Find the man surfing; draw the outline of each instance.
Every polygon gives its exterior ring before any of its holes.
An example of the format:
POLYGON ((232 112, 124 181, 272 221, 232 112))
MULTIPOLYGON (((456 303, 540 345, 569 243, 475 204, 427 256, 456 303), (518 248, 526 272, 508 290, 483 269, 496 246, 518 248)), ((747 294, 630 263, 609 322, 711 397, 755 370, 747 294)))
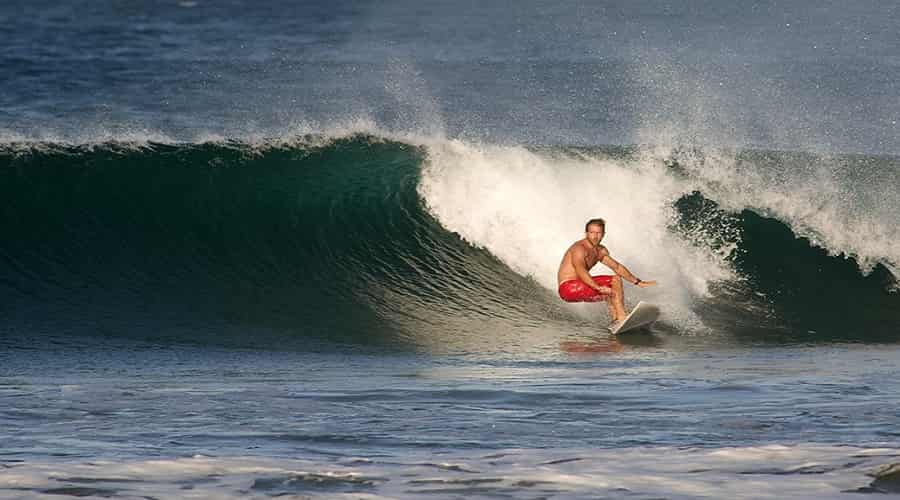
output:
POLYGON ((563 257, 558 272, 559 294, 562 299, 568 302, 591 302, 606 301, 612 321, 610 328, 615 329, 626 317, 622 279, 642 288, 656 285, 656 281, 645 281, 636 277, 624 266, 611 257, 606 247, 600 244, 605 234, 605 221, 599 217, 588 221, 585 226, 585 238, 577 241, 568 248, 563 257), (597 262, 601 262, 615 272, 615 275, 606 275, 590 276, 589 271, 597 262))

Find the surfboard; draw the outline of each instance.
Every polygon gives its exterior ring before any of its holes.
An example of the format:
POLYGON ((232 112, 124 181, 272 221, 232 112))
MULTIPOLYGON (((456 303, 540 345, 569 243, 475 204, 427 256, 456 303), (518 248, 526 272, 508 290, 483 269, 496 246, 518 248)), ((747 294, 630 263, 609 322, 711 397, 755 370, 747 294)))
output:
POLYGON ((612 334, 620 334, 651 324, 659 318, 660 311, 657 306, 640 301, 628 315, 625 320, 618 327, 609 329, 612 334))

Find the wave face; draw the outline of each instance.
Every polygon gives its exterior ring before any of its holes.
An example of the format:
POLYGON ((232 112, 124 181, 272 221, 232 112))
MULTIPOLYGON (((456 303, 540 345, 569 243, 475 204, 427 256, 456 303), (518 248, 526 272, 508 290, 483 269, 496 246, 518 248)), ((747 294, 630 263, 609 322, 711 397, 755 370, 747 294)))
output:
MULTIPOLYGON (((41 143, 7 144, 0 154, 0 225, 5 236, 0 247, 0 304, 6 336, 33 338, 83 334, 305 348, 334 344, 440 346, 479 343, 487 337, 568 330, 604 317, 593 307, 563 304, 554 296, 556 266, 565 247, 580 236, 585 219, 602 215, 609 223, 606 245, 639 276, 663 283, 640 297, 663 304, 668 326, 687 335, 713 331, 760 337, 879 340, 896 337, 900 313, 894 275, 899 258, 888 237, 897 194, 853 198, 853 192, 765 188, 770 172, 793 172, 799 161, 784 154, 736 155, 730 163, 693 152, 651 152, 638 148, 552 149, 478 145, 448 140, 399 140, 368 134, 329 139, 311 136, 277 143, 127 144, 67 145, 41 143), (818 194, 826 200, 799 209, 818 194)), ((870 172, 890 172, 890 160, 866 158, 852 164, 879 162, 870 172)))
POLYGON ((489 253, 466 244, 424 212, 416 188, 424 152, 416 146, 368 137, 355 137, 326 143, 256 147, 244 144, 148 145, 134 149, 109 144, 89 147, 42 146, 8 151, 2 158, 2 225, 5 234, 0 269, 2 304, 13 330, 59 332, 83 331, 207 341, 310 343, 315 338, 369 342, 410 331, 406 324, 439 324, 446 317, 509 317, 513 325, 521 315, 521 304, 502 307, 501 297, 520 297, 525 277, 509 280, 508 273, 489 253))

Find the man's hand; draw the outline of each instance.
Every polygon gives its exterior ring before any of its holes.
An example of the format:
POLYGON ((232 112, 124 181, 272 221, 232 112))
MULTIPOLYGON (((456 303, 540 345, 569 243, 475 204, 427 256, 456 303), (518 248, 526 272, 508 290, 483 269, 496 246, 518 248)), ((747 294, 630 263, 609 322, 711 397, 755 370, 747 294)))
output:
POLYGON ((635 285, 642 288, 646 288, 652 286, 654 286, 658 283, 655 281, 647 281, 641 280, 635 285))
POLYGON ((605 287, 601 286, 595 289, 599 294, 606 294, 608 295, 613 293, 613 289, 610 287, 605 287))

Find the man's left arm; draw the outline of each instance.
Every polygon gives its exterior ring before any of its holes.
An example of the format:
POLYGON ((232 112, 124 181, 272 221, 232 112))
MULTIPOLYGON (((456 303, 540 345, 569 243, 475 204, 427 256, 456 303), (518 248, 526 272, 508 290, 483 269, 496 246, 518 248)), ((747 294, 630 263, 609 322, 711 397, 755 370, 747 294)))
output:
POLYGON ((636 286, 642 287, 652 286, 657 283, 654 281, 645 281, 638 278, 633 274, 622 264, 611 257, 608 252, 605 252, 600 262, 607 266, 617 274, 627 281, 636 286))

